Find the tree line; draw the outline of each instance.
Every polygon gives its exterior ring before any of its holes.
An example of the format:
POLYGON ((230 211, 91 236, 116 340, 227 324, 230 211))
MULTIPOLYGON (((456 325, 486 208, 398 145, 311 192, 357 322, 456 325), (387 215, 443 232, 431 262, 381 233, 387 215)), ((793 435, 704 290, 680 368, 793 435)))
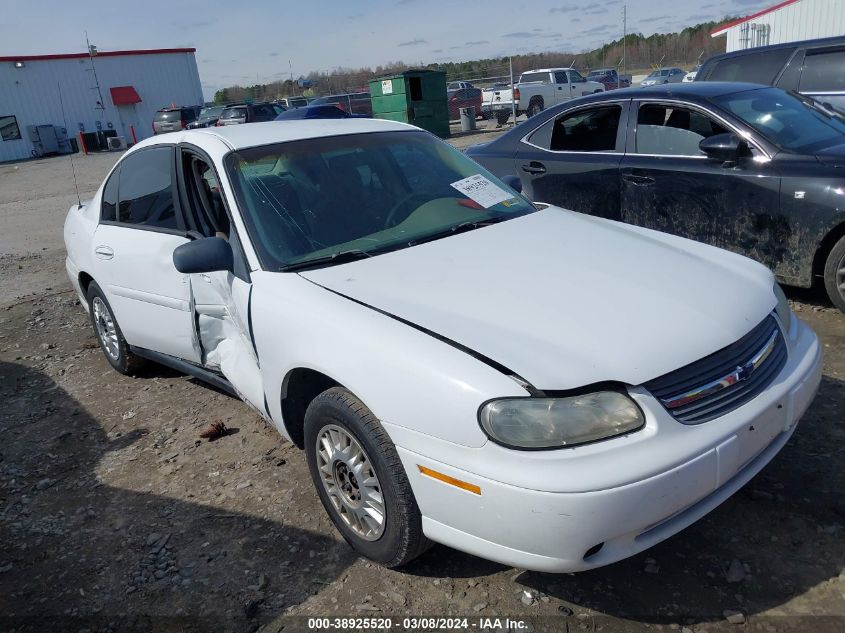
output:
MULTIPOLYGON (((724 51, 724 38, 711 38, 710 32, 730 17, 722 21, 701 23, 684 29, 680 33, 654 34, 647 37, 635 32, 587 52, 545 52, 459 62, 435 63, 412 67, 446 71, 447 81, 462 79, 476 79, 506 76, 511 58, 515 75, 534 68, 573 66, 583 71, 608 66, 621 68, 624 50, 625 59, 624 66, 629 70, 643 70, 665 66, 690 67, 712 55, 724 51)), ((235 85, 216 91, 213 102, 220 104, 247 100, 262 101, 298 95, 313 96, 351 92, 368 91, 368 83, 372 79, 405 71, 411 68, 406 62, 397 61, 371 68, 337 68, 329 72, 314 71, 298 80, 284 80, 247 86, 235 85)))

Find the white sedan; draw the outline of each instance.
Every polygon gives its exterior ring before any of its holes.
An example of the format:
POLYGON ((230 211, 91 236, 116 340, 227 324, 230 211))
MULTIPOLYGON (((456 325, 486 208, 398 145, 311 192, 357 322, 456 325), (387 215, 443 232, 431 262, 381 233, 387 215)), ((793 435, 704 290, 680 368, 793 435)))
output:
POLYGON ((447 144, 412 126, 377 120, 305 120, 177 132, 142 141, 123 156, 90 202, 70 210, 66 221, 67 271, 88 312, 107 361, 120 372, 131 373, 146 359, 173 367, 236 393, 304 451, 317 493, 338 530, 359 553, 386 566, 398 566, 420 554, 432 541, 521 568, 564 573, 598 567, 638 553, 695 522, 750 480, 785 445, 820 384, 820 348, 813 331, 792 314, 770 271, 746 258, 684 239, 533 203, 447 144))

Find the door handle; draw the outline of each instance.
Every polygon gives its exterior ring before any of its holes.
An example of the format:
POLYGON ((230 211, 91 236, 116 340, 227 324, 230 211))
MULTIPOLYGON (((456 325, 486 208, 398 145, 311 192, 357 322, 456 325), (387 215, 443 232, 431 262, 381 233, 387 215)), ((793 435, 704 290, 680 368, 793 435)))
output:
POLYGON ((525 172, 531 174, 542 174, 546 173, 546 167, 541 163, 537 161, 532 161, 527 164, 523 164, 521 168, 525 172))
POLYGON ((114 256, 114 252, 112 248, 104 245, 100 245, 95 248, 95 253, 98 258, 106 260, 112 259, 114 256))
POLYGON ((624 174, 622 177, 623 181, 636 185, 641 186, 645 186, 654 184, 655 180, 653 177, 647 176, 643 176, 631 174, 624 174))

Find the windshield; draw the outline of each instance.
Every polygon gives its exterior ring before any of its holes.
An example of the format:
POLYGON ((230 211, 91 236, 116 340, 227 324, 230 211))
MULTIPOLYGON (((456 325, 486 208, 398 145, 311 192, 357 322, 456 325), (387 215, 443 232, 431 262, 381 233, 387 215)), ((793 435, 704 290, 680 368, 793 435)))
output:
POLYGON ((787 93, 779 89, 767 88, 746 91, 714 97, 713 101, 739 118, 777 146, 790 151, 802 153, 812 153, 825 148, 843 143, 845 131, 845 124, 836 114, 825 112, 823 108, 813 100, 796 93, 787 93))
POLYGON ((426 133, 409 131, 333 136, 250 148, 229 154, 226 163, 235 194, 264 268, 274 270, 354 252, 365 256, 403 248, 465 230, 534 212, 534 207, 487 171, 447 144, 426 133))
POLYGON ((239 107, 235 108, 228 108, 224 110, 221 114, 220 118, 224 119, 245 118, 247 114, 247 111, 245 107, 239 107))
POLYGON ((224 106, 217 106, 215 107, 208 107, 203 109, 200 113, 199 117, 200 119, 215 118, 219 117, 223 110, 224 110, 224 106))

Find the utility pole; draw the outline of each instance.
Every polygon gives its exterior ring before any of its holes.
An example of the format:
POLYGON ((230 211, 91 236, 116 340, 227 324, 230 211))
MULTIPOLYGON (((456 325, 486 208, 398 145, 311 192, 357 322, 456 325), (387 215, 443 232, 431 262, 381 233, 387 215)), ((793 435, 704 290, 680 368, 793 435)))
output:
POLYGON ((510 79, 511 87, 511 93, 512 109, 513 121, 514 127, 516 124, 517 111, 516 108, 516 101, 513 96, 514 84, 513 68, 512 59, 512 55, 509 58, 510 79))
POLYGON ((91 45, 86 31, 85 30, 86 43, 95 85, 92 89, 96 89, 98 94, 99 99, 97 102, 97 107, 94 109, 99 109, 100 111, 98 118, 100 121, 104 116, 105 107, 101 90, 97 75, 94 61, 94 57, 97 53, 97 49, 96 46, 91 45))
POLYGON ((627 61, 626 50, 627 28, 627 5, 623 5, 623 48, 622 71, 622 75, 626 74, 626 67, 627 61))

